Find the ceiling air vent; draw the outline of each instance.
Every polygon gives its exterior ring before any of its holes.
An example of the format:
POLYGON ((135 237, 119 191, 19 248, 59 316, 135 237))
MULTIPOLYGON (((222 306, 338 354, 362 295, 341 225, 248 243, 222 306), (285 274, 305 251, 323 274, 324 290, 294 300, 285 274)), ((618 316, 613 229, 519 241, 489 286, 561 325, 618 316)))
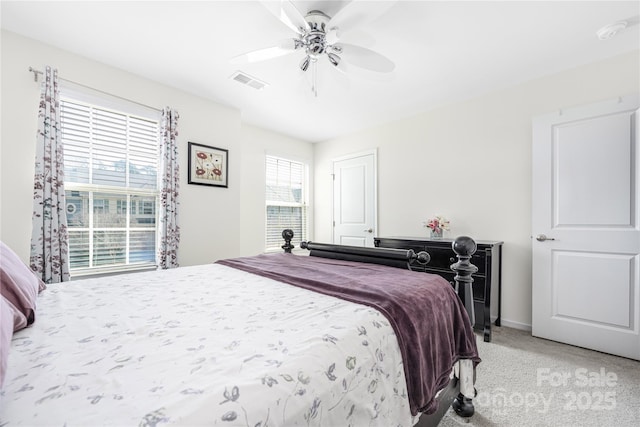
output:
POLYGON ((240 71, 236 71, 230 78, 238 82, 249 86, 257 90, 261 90, 268 85, 268 84, 257 79, 245 73, 240 71))

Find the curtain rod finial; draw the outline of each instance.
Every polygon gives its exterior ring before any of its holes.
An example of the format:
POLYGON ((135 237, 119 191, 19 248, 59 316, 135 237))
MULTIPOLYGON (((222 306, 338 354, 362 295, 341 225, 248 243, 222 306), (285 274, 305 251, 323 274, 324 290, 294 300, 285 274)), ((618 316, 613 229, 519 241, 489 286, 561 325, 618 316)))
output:
POLYGON ((32 72, 34 75, 34 82, 38 82, 38 70, 34 69, 33 67, 29 66, 29 72, 32 72))

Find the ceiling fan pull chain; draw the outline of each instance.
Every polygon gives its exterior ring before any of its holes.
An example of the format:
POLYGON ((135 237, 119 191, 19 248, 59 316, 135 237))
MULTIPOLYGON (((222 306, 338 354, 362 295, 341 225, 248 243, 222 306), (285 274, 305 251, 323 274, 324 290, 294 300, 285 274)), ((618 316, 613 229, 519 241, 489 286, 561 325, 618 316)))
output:
POLYGON ((317 97, 317 60, 314 59, 312 65, 312 93, 313 91, 315 97, 317 97))

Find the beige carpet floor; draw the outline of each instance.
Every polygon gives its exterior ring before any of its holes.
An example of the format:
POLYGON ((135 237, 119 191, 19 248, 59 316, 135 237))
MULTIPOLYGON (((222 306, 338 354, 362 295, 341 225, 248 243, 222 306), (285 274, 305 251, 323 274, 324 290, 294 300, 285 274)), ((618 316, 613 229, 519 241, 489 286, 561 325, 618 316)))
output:
POLYGON ((528 332, 502 327, 495 327, 492 342, 486 344, 477 333, 478 345, 482 363, 478 364, 476 386, 478 394, 474 400, 475 412, 473 417, 466 419, 459 417, 450 409, 439 425, 444 427, 465 426, 584 426, 611 427, 640 426, 640 362, 533 337, 528 332))

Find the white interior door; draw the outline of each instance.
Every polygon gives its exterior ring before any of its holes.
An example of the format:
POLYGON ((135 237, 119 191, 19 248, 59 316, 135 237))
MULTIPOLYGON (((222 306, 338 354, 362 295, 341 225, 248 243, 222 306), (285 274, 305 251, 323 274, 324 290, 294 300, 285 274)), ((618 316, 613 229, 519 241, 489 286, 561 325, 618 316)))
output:
POLYGON ((533 315, 532 323, 533 335, 634 359, 640 360, 640 216, 638 192, 640 188, 640 151, 638 146, 639 112, 640 100, 638 95, 564 111, 533 119, 532 219, 533 315))
POLYGON ((333 177, 334 181, 333 190, 334 223, 333 242, 337 244, 374 247, 373 238, 376 232, 376 213, 377 209, 376 194, 376 152, 369 152, 356 154, 338 159, 333 161, 333 177))

